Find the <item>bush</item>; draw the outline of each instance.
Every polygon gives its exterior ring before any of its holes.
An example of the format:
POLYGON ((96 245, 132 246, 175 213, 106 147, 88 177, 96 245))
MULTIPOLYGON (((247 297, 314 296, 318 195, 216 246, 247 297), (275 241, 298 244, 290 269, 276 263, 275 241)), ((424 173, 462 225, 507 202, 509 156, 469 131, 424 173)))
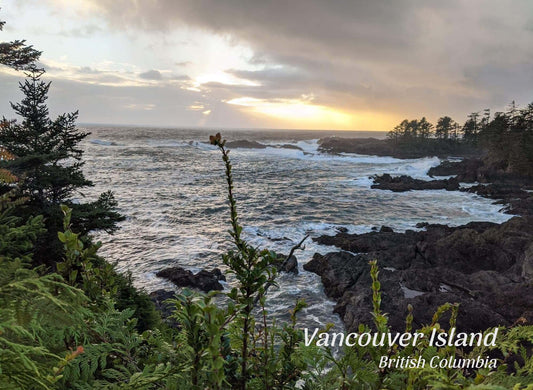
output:
MULTIPOLYGON (((533 361, 531 357, 533 327, 520 325, 500 329, 498 345, 493 347, 480 346, 469 350, 449 346, 437 347, 429 345, 426 336, 418 344, 409 346, 345 347, 339 351, 329 347, 305 346, 303 331, 297 327, 297 316, 306 307, 303 301, 296 302, 289 322, 280 324, 269 320, 265 309, 268 289, 275 284, 277 257, 273 252, 252 247, 242 238, 234 196, 230 162, 224 142, 218 134, 210 140, 220 148, 224 162, 230 209, 231 235, 235 248, 221 257, 234 277, 235 286, 230 292, 194 293, 186 289, 170 301, 178 328, 167 328, 160 322, 143 294, 137 293, 126 276, 118 279, 113 267, 97 256, 98 244, 85 246, 70 226, 70 209, 63 206, 64 228, 58 235, 65 249, 64 261, 57 264, 60 274, 41 275, 41 268, 31 268, 31 247, 43 225, 40 216, 26 221, 10 216, 8 210, 0 208, 0 265, 3 271, 0 276, 0 388, 4 389, 294 389, 430 389, 531 389, 533 381, 533 361), (395 359, 437 356, 442 359, 488 356, 499 360, 498 369, 402 368, 378 366, 382 356, 395 359)), ((377 262, 371 262, 374 323, 360 326, 359 332, 389 333, 388 317, 381 309, 381 289, 377 262)), ((445 304, 437 310, 431 323, 415 331, 428 335, 433 331, 449 333, 455 326, 458 305, 445 304), (439 322, 445 313, 451 313, 449 322, 445 327, 439 322)), ((406 332, 414 332, 411 308, 406 317, 406 332)), ((4 198, 2 204, 17 204, 20 200, 4 198)))

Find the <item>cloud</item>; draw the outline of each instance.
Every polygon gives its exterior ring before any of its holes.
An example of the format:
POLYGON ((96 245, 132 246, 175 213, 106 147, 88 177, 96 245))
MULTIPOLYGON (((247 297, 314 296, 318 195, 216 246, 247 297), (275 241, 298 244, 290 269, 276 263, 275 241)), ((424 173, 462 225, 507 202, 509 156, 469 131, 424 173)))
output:
MULTIPOLYGON (((448 0, 444 2, 420 0, 377 1, 357 0, 228 1, 204 0, 152 0, 148 2, 125 0, 81 0, 64 7, 68 0, 44 0, 38 13, 30 0, 20 0, 20 14, 33 14, 25 23, 39 31, 62 31, 64 35, 35 43, 44 50, 43 58, 52 78, 83 89, 89 85, 114 97, 102 111, 114 109, 127 120, 136 116, 135 109, 155 121, 173 121, 176 113, 181 112, 176 123, 192 123, 202 116, 206 125, 237 126, 286 127, 294 123, 282 119, 291 117, 291 107, 305 115, 346 119, 355 127, 386 130, 405 117, 426 116, 433 120, 444 113, 461 122, 467 113, 489 107, 498 111, 514 98, 520 105, 533 101, 533 3, 529 0, 448 0), (180 109, 167 109, 171 103, 162 99, 176 98, 180 109), (43 26, 33 23, 43 13, 43 26), (302 95, 314 97, 309 103, 302 95)), ((82 103, 95 107, 88 97, 82 103)), ((21 30, 22 37, 30 38, 21 30)), ((98 112, 89 110, 98 118, 98 112)))
MULTIPOLYGON (((230 71, 233 76, 257 82, 262 88, 248 88, 250 97, 263 98, 267 95, 293 99, 297 94, 314 93, 319 104, 351 107, 354 111, 373 109, 405 115, 435 115, 449 113, 459 116, 486 106, 500 106, 517 97, 525 99, 524 104, 533 99, 533 95, 528 83, 533 65, 533 35, 531 19, 533 3, 526 0, 502 1, 454 0, 443 2, 429 2, 420 0, 388 1, 345 0, 335 1, 306 0, 259 2, 236 0, 224 2, 212 0, 189 1, 181 0, 156 0, 141 4, 125 0, 93 0, 114 29, 134 28, 147 34, 170 31, 184 24, 230 38, 236 43, 250 46, 255 54, 249 63, 265 66, 263 70, 252 72, 235 69, 230 71)), ((231 91, 242 91, 243 86, 232 86, 231 91)))
MULTIPOLYGON (((102 84, 92 84, 71 79, 59 78, 51 78, 49 74, 45 74, 44 81, 52 81, 48 103, 51 117, 64 113, 79 110, 79 123, 127 124, 145 126, 156 126, 189 127, 197 126, 226 127, 234 127, 238 124, 243 127, 258 127, 268 125, 275 125, 274 121, 265 121, 259 122, 220 100, 219 98, 203 97, 201 93, 178 88, 173 85, 157 85, 149 84, 141 86, 125 85, 120 87, 102 84), (189 110, 192 101, 203 108, 196 110, 189 110)), ((22 75, 14 73, 7 73, 0 71, 0 114, 9 119, 14 119, 15 115, 8 101, 16 102, 22 100, 22 94, 17 87, 22 75)))
POLYGON ((66 37, 85 38, 90 37, 95 34, 103 32, 103 29, 101 27, 94 24, 88 24, 83 26, 82 26, 65 30, 61 30, 58 35, 66 37))
POLYGON ((163 78, 162 77, 161 73, 157 70, 150 70, 139 74, 139 77, 143 79, 150 80, 160 80, 163 78))

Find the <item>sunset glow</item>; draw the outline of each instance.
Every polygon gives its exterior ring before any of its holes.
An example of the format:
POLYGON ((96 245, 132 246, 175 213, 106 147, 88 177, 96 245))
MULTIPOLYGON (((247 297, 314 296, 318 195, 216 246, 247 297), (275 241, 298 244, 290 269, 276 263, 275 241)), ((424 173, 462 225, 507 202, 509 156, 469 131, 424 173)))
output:
MULTIPOLYGON (((46 71, 45 80, 53 82, 54 98, 53 113, 78 110, 80 123, 140 124, 150 126, 196 126, 238 128, 291 128, 388 131, 407 117, 424 116, 432 122, 445 113, 462 122, 466 113, 489 107, 501 111, 513 99, 520 105, 531 101, 531 70, 533 53, 530 3, 517 3, 511 14, 502 2, 490 0, 491 6, 473 7, 471 1, 461 0, 454 7, 429 3, 418 6, 408 3, 393 3, 385 12, 374 2, 348 3, 333 8, 327 1, 311 6, 305 1, 283 6, 283 12, 273 3, 185 2, 181 0, 152 0, 148 2, 95 0, 4 0, 1 5, 0 20, 6 21, 1 41, 22 39, 42 51, 41 62, 46 71)), ((5 102, 18 100, 18 84, 25 76, 4 67, 0 69, 0 98, 5 102)), ((7 115, 12 108, 6 103, 0 109, 7 115)))
POLYGON ((352 115, 335 109, 319 105, 316 105, 309 101, 296 99, 282 99, 266 100, 247 97, 243 97, 230 100, 226 103, 230 104, 240 106, 252 112, 261 114, 281 120, 293 123, 295 127, 310 128, 322 128, 326 124, 341 129, 351 129, 354 123, 354 119, 352 115))

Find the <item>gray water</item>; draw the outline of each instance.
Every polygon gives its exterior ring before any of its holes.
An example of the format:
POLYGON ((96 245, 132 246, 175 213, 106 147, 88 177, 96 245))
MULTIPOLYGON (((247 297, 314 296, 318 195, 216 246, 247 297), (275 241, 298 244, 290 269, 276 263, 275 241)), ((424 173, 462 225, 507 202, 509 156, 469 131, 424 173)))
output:
MULTIPOLYGON (((337 228, 344 227, 353 233, 367 232, 373 227, 387 225, 398 231, 413 229, 418 222, 440 223, 458 225, 477 220, 503 222, 511 216, 499 212, 500 206, 473 194, 443 191, 422 191, 399 193, 371 189, 369 176, 380 173, 405 174, 424 179, 429 168, 439 164, 439 158, 404 160, 387 157, 352 155, 333 156, 317 152, 317 138, 335 133, 305 131, 224 131, 223 136, 229 140, 245 139, 258 141, 273 146, 265 149, 233 149, 231 153, 238 209, 245 238, 255 245, 286 253, 307 234, 315 237, 325 234, 335 234, 337 228), (283 144, 293 144, 303 150, 275 148, 283 144)), ((223 268, 220 255, 229 247, 229 220, 223 164, 219 150, 205 142, 214 131, 203 130, 90 127, 91 135, 83 144, 86 163, 83 171, 96 185, 84 194, 90 199, 108 189, 113 189, 121 211, 127 218, 115 235, 98 234, 97 238, 104 243, 100 253, 110 261, 116 262, 119 271, 132 273, 136 285, 150 292, 159 288, 176 289, 172 284, 155 276, 156 271, 177 264, 196 272, 201 269, 223 268)), ((333 322, 340 326, 338 318, 332 314, 334 304, 324 295, 319 276, 303 270, 302 266, 317 252, 324 254, 338 249, 317 244, 308 239, 303 251, 296 252, 299 263, 299 275, 280 275, 278 288, 272 288, 268 293, 273 297, 269 310, 278 317, 285 317, 297 298, 305 298, 309 305, 304 314, 304 324, 312 326, 333 322)), ((353 137, 370 136, 366 133, 343 132, 336 135, 353 137)))

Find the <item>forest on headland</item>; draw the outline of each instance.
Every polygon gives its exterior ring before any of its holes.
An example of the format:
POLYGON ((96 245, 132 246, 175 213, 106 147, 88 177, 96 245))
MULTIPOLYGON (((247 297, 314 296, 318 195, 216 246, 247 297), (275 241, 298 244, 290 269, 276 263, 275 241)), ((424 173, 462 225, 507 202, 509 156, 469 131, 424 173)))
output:
POLYGON ((439 117, 435 126, 424 117, 420 119, 404 120, 387 133, 387 140, 366 139, 362 140, 355 139, 348 141, 332 138, 322 140, 322 150, 332 152, 346 152, 385 155, 390 155, 401 158, 416 158, 428 156, 437 156, 445 158, 452 156, 482 159, 494 172, 502 176, 529 179, 533 177, 533 102, 522 108, 511 102, 506 111, 491 114, 490 109, 484 109, 482 115, 478 112, 469 114, 466 121, 461 125, 448 116, 439 117))
MULTIPOLYGON (((532 328, 525 319, 518 318, 515 324, 501 327, 496 345, 461 349, 454 346, 433 347, 424 342, 412 346, 346 347, 340 351, 305 344, 303 330, 298 327, 298 314, 305 309, 305 301, 296 301, 288 322, 272 323, 265 310, 269 288, 275 284, 278 272, 291 258, 291 253, 281 261, 273 251, 253 247, 242 237, 233 187, 232 167, 225 141, 218 133, 208 141, 219 148, 222 159, 219 177, 227 183, 227 196, 230 236, 234 248, 221 256, 234 286, 230 291, 203 293, 184 290, 168 301, 170 317, 163 319, 148 296, 134 287, 130 276, 121 274, 97 252, 100 246, 90 235, 97 231, 114 232, 124 218, 118 211, 112 192, 106 192, 93 202, 73 201, 75 194, 92 184, 83 174, 83 152, 79 144, 88 134, 76 128, 77 112, 50 118, 46 102, 51 87, 38 63, 40 52, 20 41, 0 43, 0 65, 20 71, 26 78, 19 84, 24 99, 12 105, 13 112, 6 113, 0 128, 0 389, 367 389, 442 388, 515 389, 530 388, 533 381, 533 361, 531 357, 532 328), (498 360, 498 368, 464 368, 428 367, 409 369, 395 367, 379 368, 383 356, 394 359, 491 357, 498 360), (216 300, 219 294, 225 295, 225 301, 216 300)), ((428 148, 448 144, 480 150, 485 164, 495 167, 495 172, 519 178, 531 176, 533 109, 531 105, 524 109, 513 108, 490 119, 469 118, 471 131, 459 137, 451 120, 438 121, 434 137, 427 121, 405 121, 392 131, 387 145, 397 149, 428 148)), ((379 262, 370 261, 367 266, 370 322, 358 324, 358 332, 391 333, 389 315, 383 312, 379 262)), ((416 328, 416 308, 408 305, 402 325, 405 331, 425 334, 449 332, 457 325, 459 307, 454 301, 438 306, 428 322, 416 328)))

